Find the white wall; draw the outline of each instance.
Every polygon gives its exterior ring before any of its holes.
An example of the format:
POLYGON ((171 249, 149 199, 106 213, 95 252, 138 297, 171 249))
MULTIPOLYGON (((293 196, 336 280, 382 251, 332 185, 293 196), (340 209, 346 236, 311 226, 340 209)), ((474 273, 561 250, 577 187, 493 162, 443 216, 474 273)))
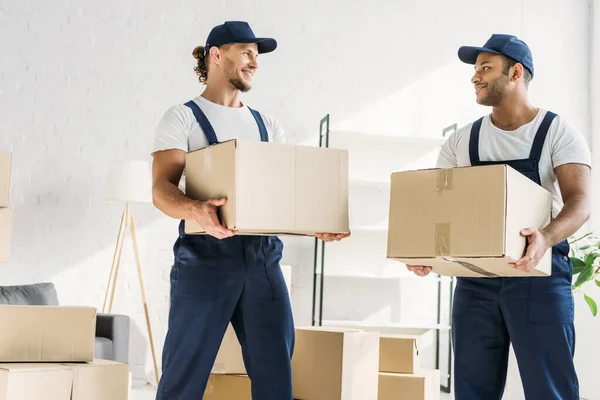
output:
MULTIPOLYGON (((0 149, 13 151, 14 159, 11 206, 15 209, 13 260, 0 268, 0 284, 14 284, 45 281, 56 282, 62 304, 83 304, 101 307, 122 205, 105 203, 99 197, 107 164, 114 159, 149 159, 153 130, 163 112, 172 104, 186 101, 202 91, 193 74, 192 48, 203 43, 210 28, 227 19, 248 19, 258 35, 274 35, 281 45, 277 51, 262 58, 254 89, 245 99, 263 112, 279 116, 290 142, 316 142, 319 118, 330 112, 333 127, 409 135, 438 135, 443 127, 455 122, 465 124, 488 110, 474 104, 470 81, 472 68, 457 61, 456 52, 461 44, 482 44, 493 31, 520 34, 531 45, 536 63, 536 77, 531 87, 532 100, 563 115, 590 136, 587 1, 579 0, 510 0, 501 4, 471 0, 450 1, 377 1, 297 2, 277 0, 204 2, 181 0, 177 2, 157 1, 52 2, 8 0, 0 8, 0 47, 3 53, 0 65, 0 149)), ((172 243, 176 236, 176 224, 148 205, 135 205, 146 287, 158 354, 166 331, 168 282, 172 243)), ((144 340, 145 328, 130 244, 127 240, 114 312, 130 313, 134 320, 132 368, 136 377, 152 377, 149 352, 144 340)), ((311 301, 312 239, 288 239, 284 262, 294 265, 294 308, 297 324, 310 324, 311 301)), ((363 294, 365 302, 377 301, 377 288, 363 294)))

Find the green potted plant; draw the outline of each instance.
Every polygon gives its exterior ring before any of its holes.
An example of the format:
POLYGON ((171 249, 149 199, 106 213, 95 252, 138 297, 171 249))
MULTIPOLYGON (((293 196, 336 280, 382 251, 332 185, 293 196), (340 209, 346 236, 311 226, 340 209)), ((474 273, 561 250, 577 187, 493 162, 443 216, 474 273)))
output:
MULTIPOLYGON (((570 238, 569 242, 571 246, 571 252, 570 256, 573 266, 573 281, 572 288, 574 292, 582 291, 582 285, 590 281, 595 281, 596 286, 600 287, 600 279, 597 278, 600 273, 600 240, 592 231, 580 237, 574 237, 570 238)), ((597 315, 598 309, 596 301, 586 293, 584 293, 584 298, 590 309, 594 317, 597 315)))

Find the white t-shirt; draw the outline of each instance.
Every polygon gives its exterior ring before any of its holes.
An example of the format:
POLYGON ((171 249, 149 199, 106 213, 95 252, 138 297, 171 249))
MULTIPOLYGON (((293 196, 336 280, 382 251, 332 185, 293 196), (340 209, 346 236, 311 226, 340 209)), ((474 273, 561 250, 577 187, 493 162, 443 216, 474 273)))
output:
MULTIPOLYGON (((183 104, 179 104, 168 109, 163 116, 156 129, 154 143, 153 152, 162 150, 179 149, 188 152, 194 151, 208 146, 208 141, 203 131, 200 127, 191 109, 183 104)), ((193 100, 201 109, 211 124, 219 142, 235 139, 250 141, 261 141, 260 134, 257 123, 247 106, 236 108, 224 106, 212 102, 198 95, 193 100)), ((276 118, 261 114, 270 142, 285 143, 284 132, 279 122, 276 118)))
MULTIPOLYGON (((542 186, 553 194, 553 216, 556 217, 562 208, 563 204, 554 168, 569 163, 577 163, 591 166, 591 155, 589 147, 583 135, 558 115, 551 124, 543 146, 541 158, 539 162, 539 170, 542 186)), ((479 156, 481 161, 497 161, 523 159, 528 159, 535 135, 547 111, 540 109, 537 116, 529 123, 522 126, 513 131, 506 131, 498 128, 492 124, 490 114, 484 117, 481 126, 479 144, 479 156)), ((457 131, 445 142, 441 149, 437 164, 437 168, 449 168, 470 166, 469 145, 472 122, 457 131)))

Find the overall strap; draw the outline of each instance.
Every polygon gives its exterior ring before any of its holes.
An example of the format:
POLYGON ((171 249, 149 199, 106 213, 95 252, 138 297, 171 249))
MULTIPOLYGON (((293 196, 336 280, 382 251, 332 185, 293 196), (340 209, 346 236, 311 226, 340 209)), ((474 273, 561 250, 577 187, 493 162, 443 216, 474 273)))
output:
POLYGON ((553 112, 547 111, 547 112, 538 130, 534 139, 529 158, 535 160, 540 160, 542 153, 543 146, 550 126, 552 122, 557 115, 553 112))
POLYGON ((471 165, 477 165, 480 163, 479 150, 479 144, 480 130, 483 118, 483 117, 473 123, 471 129, 469 145, 469 151, 470 161, 471 165))
POLYGON ((214 129, 205 115, 197 104, 193 101, 190 101, 184 104, 191 109, 196 119, 204 133, 208 141, 209 145, 213 145, 219 143, 215 133, 214 129))
POLYGON ((248 107, 256 121, 259 129, 261 140, 263 142, 269 142, 267 130, 263 120, 259 112, 249 107, 248 107))

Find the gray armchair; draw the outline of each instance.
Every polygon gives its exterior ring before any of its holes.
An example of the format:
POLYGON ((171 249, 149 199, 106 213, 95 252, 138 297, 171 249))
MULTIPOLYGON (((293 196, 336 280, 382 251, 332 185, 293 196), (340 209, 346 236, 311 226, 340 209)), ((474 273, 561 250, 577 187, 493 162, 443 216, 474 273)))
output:
MULTIPOLYGON (((125 315, 107 314, 97 313, 95 345, 95 358, 111 360, 119 362, 128 363, 129 355, 130 318, 125 315)), ((58 305, 58 298, 54 283, 40 283, 38 284, 16 286, 0 286, 0 304, 21 305, 49 305, 54 306, 58 305)))

